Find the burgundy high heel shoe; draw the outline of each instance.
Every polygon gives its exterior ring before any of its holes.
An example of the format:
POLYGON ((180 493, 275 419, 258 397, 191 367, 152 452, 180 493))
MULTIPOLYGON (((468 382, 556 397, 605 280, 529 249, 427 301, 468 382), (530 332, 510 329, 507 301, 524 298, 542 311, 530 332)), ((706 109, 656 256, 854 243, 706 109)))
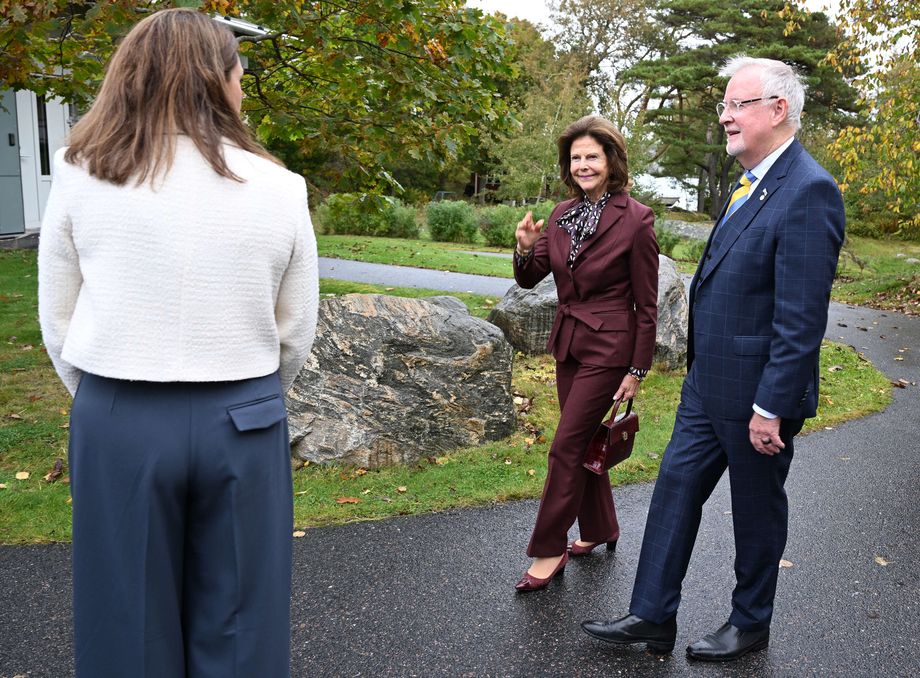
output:
MULTIPOLYGON (((577 540, 569 544, 568 548, 568 552, 571 556, 576 557, 584 556, 589 554, 598 546, 605 542, 599 542, 589 546, 582 546, 577 544, 577 540)), ((606 547, 608 551, 612 551, 616 549, 617 540, 615 539, 606 543, 606 547)))
POLYGON ((569 558, 568 552, 565 552, 554 570, 545 578, 537 578, 527 572, 524 575, 515 587, 520 592, 526 592, 539 590, 545 588, 553 578, 564 573, 564 570, 569 558))

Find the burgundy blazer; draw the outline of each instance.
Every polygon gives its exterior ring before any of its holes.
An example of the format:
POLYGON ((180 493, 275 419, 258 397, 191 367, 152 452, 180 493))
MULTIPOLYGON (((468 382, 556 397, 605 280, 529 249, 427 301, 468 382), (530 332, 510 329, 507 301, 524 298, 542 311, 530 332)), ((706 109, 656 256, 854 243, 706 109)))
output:
POLYGON ((569 233, 557 225, 557 220, 577 199, 567 200, 557 205, 549 218, 548 226, 535 244, 532 256, 521 266, 515 257, 514 267, 515 281, 523 288, 532 288, 551 272, 556 284, 559 304, 546 348, 558 362, 571 357, 579 362, 596 366, 650 368, 654 357, 657 319, 658 247, 654 231, 654 212, 621 191, 609 199, 593 236, 584 242, 571 269, 566 264, 572 242, 569 233))

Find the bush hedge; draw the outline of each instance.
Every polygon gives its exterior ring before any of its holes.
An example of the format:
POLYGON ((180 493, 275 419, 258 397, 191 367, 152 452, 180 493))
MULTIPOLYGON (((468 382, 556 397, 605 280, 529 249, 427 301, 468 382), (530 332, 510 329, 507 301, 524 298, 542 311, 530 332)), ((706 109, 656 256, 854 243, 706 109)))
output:
POLYGON ((656 238, 658 243, 660 253, 672 259, 674 248, 682 241, 679 235, 656 224, 655 229, 656 238))
POLYGON ((374 196, 343 193, 330 195, 316 210, 316 219, 323 232, 329 234, 365 235, 387 237, 418 238, 419 230, 415 210, 396 198, 385 196, 374 196))
POLYGON ((471 243, 475 241, 478 228, 478 221, 473 206, 463 201, 440 201, 429 203, 426 208, 426 215, 429 232, 433 240, 445 242, 471 243))
POLYGON ((487 245, 498 247, 513 247, 516 241, 515 234, 517 223, 522 219, 517 208, 506 205, 496 205, 479 208, 478 212, 479 218, 479 226, 487 245))

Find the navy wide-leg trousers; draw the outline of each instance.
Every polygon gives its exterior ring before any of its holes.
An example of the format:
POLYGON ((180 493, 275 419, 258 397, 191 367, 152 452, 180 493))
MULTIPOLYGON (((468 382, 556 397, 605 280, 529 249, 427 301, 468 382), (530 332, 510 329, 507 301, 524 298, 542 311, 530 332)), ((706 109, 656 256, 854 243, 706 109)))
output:
POLYGON ((76 677, 81 678, 223 678, 253 676, 280 677, 289 676, 292 491, 286 415, 278 374, 236 382, 162 384, 108 379, 88 374, 83 377, 72 407, 69 450, 73 511, 73 562, 76 677))
POLYGON ((727 467, 729 472, 736 557, 735 562, 736 586, 733 593, 730 623, 743 630, 755 630, 769 627, 772 616, 779 564, 787 539, 788 507, 784 486, 793 456, 793 439, 802 426, 802 421, 781 421, 780 435, 786 447, 779 455, 760 455, 749 442, 749 420, 730 420, 711 418, 706 414, 695 380, 695 372, 692 368, 683 386, 672 438, 664 454, 650 505, 630 608, 631 613, 654 623, 662 623, 677 613, 683 583, 701 519, 703 506, 727 467))

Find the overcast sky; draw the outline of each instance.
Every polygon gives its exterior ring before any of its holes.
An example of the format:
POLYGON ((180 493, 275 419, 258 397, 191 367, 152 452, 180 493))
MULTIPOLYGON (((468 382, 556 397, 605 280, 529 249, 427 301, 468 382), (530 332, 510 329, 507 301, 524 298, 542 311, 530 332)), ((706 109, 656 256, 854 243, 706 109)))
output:
MULTIPOLYGON (((466 0, 469 6, 481 8, 487 13, 501 12, 507 16, 527 19, 534 23, 549 24, 549 10, 544 0, 466 0)), ((812 11, 825 10, 829 7, 835 7, 839 4, 838 0, 805 0, 804 6, 812 11)))

